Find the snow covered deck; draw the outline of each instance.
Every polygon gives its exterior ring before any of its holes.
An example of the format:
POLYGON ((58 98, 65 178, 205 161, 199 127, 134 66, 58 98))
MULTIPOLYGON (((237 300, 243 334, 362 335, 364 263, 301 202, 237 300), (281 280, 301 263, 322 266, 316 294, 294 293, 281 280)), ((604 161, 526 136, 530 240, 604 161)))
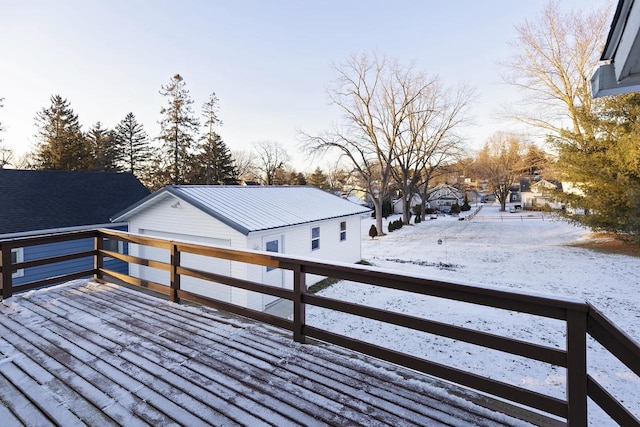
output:
POLYGON ((213 310, 179 305, 119 286, 79 280, 63 285, 16 295, 0 304, 0 417, 3 426, 24 425, 172 425, 379 425, 519 425, 521 421, 480 406, 492 402, 477 395, 405 369, 332 346, 317 343, 302 345, 292 341, 289 332, 213 310))

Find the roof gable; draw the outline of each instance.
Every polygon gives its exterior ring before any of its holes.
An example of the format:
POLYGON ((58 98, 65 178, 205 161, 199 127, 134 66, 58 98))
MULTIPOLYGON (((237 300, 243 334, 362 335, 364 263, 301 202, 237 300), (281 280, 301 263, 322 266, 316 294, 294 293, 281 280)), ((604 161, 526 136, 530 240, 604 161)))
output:
POLYGON ((298 186, 232 186, 197 185, 193 186, 167 186, 114 217, 114 221, 125 220, 142 210, 151 207, 154 203, 170 194, 191 204, 211 216, 221 221, 236 230, 246 235, 252 232, 266 230, 365 213, 370 211, 367 207, 360 206, 334 195, 314 187, 298 186))
POLYGON ((5 201, 0 206, 0 234, 52 229, 109 223, 110 216, 149 194, 148 190, 130 173, 61 171, 0 169, 0 191, 5 201))

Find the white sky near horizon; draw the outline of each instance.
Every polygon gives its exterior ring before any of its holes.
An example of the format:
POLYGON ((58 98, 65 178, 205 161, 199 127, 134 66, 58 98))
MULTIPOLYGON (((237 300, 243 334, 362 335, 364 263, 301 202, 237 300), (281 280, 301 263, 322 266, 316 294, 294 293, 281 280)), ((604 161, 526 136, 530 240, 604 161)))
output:
MULTIPOLYGON (((298 130, 317 135, 341 120, 340 112, 330 104, 325 90, 337 76, 332 66, 343 61, 351 54, 377 52, 399 60, 403 64, 415 63, 415 69, 440 77, 445 86, 470 85, 478 93, 470 111, 474 122, 464 130, 471 147, 479 147, 491 133, 509 126, 498 118, 500 106, 515 99, 518 92, 502 83, 498 61, 508 60, 512 52, 509 42, 515 40, 515 25, 535 19, 548 0, 459 0, 455 3, 430 0, 393 1, 369 0, 338 1, 250 0, 218 1, 66 0, 0 0, 0 98, 5 98, 0 114, 0 122, 5 129, 0 138, 18 155, 35 148, 35 114, 50 105, 50 96, 56 93, 69 100, 85 131, 98 121, 111 128, 132 111, 153 139, 159 132, 160 107, 165 103, 158 91, 177 73, 182 74, 194 102, 194 111, 199 115, 203 103, 213 91, 220 99, 221 136, 231 150, 249 150, 255 141, 273 141, 282 144, 292 156, 295 169, 309 172, 325 161, 308 159, 299 151, 298 130)), ((560 9, 589 11, 609 7, 612 14, 616 0, 560 0, 560 9)))

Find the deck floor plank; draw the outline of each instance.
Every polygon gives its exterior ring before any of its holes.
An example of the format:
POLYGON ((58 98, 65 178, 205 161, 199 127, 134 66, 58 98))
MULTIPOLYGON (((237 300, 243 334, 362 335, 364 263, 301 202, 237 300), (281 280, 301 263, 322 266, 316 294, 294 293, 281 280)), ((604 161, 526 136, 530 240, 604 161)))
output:
MULTIPOLYGON (((216 332, 216 328, 209 328, 198 319, 192 319, 200 325, 185 324, 184 317, 170 320, 166 315, 157 320, 173 327, 166 329, 168 335, 172 335, 179 344, 185 344, 190 338, 191 334, 197 334, 204 339, 203 348, 197 348, 201 354, 212 345, 205 340, 214 340, 215 344, 220 344, 229 358, 224 362, 224 366, 233 366, 245 374, 247 365, 252 367, 251 376, 258 378, 264 376, 260 369, 267 371, 267 373, 278 377, 281 381, 269 383, 270 387, 277 386, 283 394, 289 388, 297 387, 288 393, 297 396, 306 396, 308 402, 297 400, 288 400, 289 405, 299 407, 307 413, 319 417, 329 423, 336 422, 330 412, 326 412, 325 408, 336 413, 340 413, 344 405, 349 406, 356 411, 349 414, 354 416, 349 422, 368 424, 373 419, 378 419, 390 425, 397 425, 404 421, 404 417, 397 415, 406 411, 408 401, 392 393, 386 394, 390 398, 385 401, 381 399, 371 404, 367 402, 364 394, 351 384, 363 383, 357 379, 363 376, 361 372, 353 371, 351 377, 342 376, 348 380, 340 382, 330 376, 314 373, 287 360, 288 354, 283 354, 282 349, 287 347, 287 343, 281 343, 276 346, 267 344, 273 342, 272 337, 265 340, 266 344, 257 341, 255 337, 247 341, 246 346, 243 342, 232 341, 216 332), (364 413, 366 417, 359 416, 364 413)), ((414 409, 424 406, 426 401, 434 401, 422 394, 408 406, 413 407, 412 420, 417 425, 436 425, 447 422, 460 421, 445 413, 435 414, 437 406, 446 407, 437 401, 424 415, 414 409)), ((326 369, 327 360, 315 360, 316 363, 326 369)), ((203 364, 208 365, 216 362, 204 360, 203 364)), ((242 329, 239 334, 246 335, 248 330, 242 329)), ((297 421, 304 422, 309 420, 299 419, 297 421)), ((474 421, 470 416, 467 421, 474 421)))
POLYGON ((502 414, 496 414, 437 388, 440 382, 381 361, 321 343, 299 344, 292 341, 289 332, 218 311, 175 304, 116 285, 74 280, 68 284, 16 295, 0 304, 0 417, 3 426, 40 424, 63 425, 246 425, 294 426, 298 425, 429 426, 447 425, 454 426, 480 425, 487 426, 522 425, 520 421, 502 414))
MULTIPOLYGON (((69 321, 60 324, 51 321, 47 329, 64 338, 69 342, 73 341, 73 345, 81 348, 82 350, 69 347, 69 352, 80 352, 85 351, 89 354, 97 355, 101 359, 99 363, 109 363, 128 377, 135 378, 145 386, 162 396, 171 395, 175 388, 179 389, 180 393, 171 396, 171 400, 167 403, 165 397, 160 398, 162 406, 171 411, 175 409, 174 404, 178 404, 178 411, 182 406, 191 413, 195 413, 209 421, 221 424, 229 424, 229 419, 222 416, 203 400, 199 400, 193 397, 197 394, 193 388, 193 384, 185 384, 184 380, 168 372, 165 378, 158 379, 155 374, 164 368, 158 364, 151 364, 146 360, 132 362, 138 358, 136 354, 116 343, 97 334, 81 335, 82 331, 81 326, 69 321), (110 357, 115 354, 121 359, 110 357)), ((179 421, 187 423, 195 421, 187 419, 179 421)))

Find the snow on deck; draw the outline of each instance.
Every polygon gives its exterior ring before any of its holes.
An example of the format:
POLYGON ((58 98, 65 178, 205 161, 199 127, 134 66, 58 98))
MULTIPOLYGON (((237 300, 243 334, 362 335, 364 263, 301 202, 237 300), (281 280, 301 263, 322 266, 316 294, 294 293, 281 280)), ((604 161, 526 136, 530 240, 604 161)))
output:
POLYGON ((24 425, 187 425, 191 426, 206 425, 394 425, 523 425, 521 421, 471 403, 475 395, 452 388, 430 378, 349 351, 318 343, 302 345, 292 341, 290 332, 215 311, 171 303, 124 287, 81 280, 63 285, 16 295, 0 304, 0 417, 3 426, 24 425))

